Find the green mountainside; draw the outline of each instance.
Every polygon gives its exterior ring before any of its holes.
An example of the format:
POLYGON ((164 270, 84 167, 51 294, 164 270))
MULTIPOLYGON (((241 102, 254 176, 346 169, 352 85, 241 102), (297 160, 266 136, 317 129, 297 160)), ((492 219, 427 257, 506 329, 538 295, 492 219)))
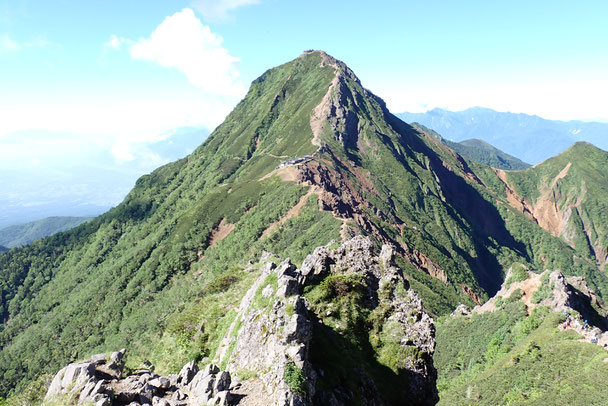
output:
POLYGON ((608 260, 608 174, 605 170, 608 166, 608 153, 586 142, 578 142, 562 153, 524 171, 512 172, 496 171, 502 183, 493 185, 494 189, 506 197, 510 205, 520 211, 554 236, 559 237, 585 258, 591 258, 597 267, 603 270, 608 260))
POLYGON ((89 217, 50 217, 36 221, 7 227, 0 230, 0 244, 8 248, 20 247, 26 245, 35 240, 41 238, 60 232, 68 230, 77 226, 90 219, 89 217))
MULTIPOLYGON (((247 95, 206 141, 188 157, 164 166, 139 179, 125 200, 107 213, 69 231, 42 239, 0 255, 0 396, 15 395, 44 381, 68 362, 124 347, 129 348, 131 368, 148 359, 163 373, 176 373, 187 361, 213 359, 228 328, 234 321, 235 309, 259 273, 246 271, 266 250, 299 266, 313 248, 361 234, 370 237, 375 245, 394 245, 396 264, 422 300, 426 311, 435 316, 450 313, 459 303, 480 304, 499 290, 507 269, 516 261, 532 269, 561 269, 565 275, 583 275, 600 295, 608 292, 608 282, 593 253, 542 228, 535 221, 511 204, 502 179, 518 179, 522 194, 530 192, 524 179, 537 168, 505 173, 464 158, 432 136, 406 124, 388 112, 383 101, 365 89, 348 66, 317 50, 270 70, 254 81, 247 95)), ((363 297, 356 281, 346 281, 329 290, 346 295, 337 330, 323 330, 334 346, 356 329, 371 328, 369 317, 361 318, 363 297)), ((593 217, 601 214, 593 209, 603 198, 589 192, 579 206, 593 217)), ((386 363, 400 354, 375 352, 373 345, 370 353, 386 363)))
POLYGON ((519 170, 528 168, 530 165, 522 161, 517 158, 503 152, 482 140, 476 139, 469 139, 457 143, 449 141, 445 143, 461 155, 477 162, 501 169, 510 170, 519 170))
POLYGON ((0 245, 0 252, 3 252, 8 250, 9 249, 5 247, 0 245))
POLYGON ((489 405, 503 404, 568 405, 607 404, 608 395, 604 389, 608 377, 607 354, 604 347, 608 342, 608 333, 602 332, 596 325, 606 329, 605 306, 586 285, 584 279, 574 277, 566 278, 558 271, 546 271, 541 274, 530 273, 522 266, 514 266, 501 291, 490 301, 470 313, 465 310, 459 313, 442 317, 437 326, 437 350, 434 358, 439 374, 438 386, 441 398, 440 405, 468 404, 489 405))
POLYGON ((436 132, 418 123, 411 123, 413 127, 439 140, 446 145, 462 156, 473 161, 500 169, 507 170, 519 170, 528 168, 530 165, 513 156, 510 155, 494 147, 488 143, 480 139, 468 139, 463 141, 457 142, 450 141, 444 138, 436 132))

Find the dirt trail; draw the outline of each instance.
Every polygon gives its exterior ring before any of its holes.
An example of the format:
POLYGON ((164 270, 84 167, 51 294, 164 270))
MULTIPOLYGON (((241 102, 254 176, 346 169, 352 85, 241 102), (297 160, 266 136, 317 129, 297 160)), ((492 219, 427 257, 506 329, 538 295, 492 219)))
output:
POLYGON ((226 223, 225 219, 222 219, 216 228, 212 231, 209 242, 209 247, 213 246, 228 236, 234 229, 235 225, 230 223, 226 223))
POLYGON ((278 226, 284 223, 289 219, 295 217, 299 215, 300 211, 304 206, 307 203, 308 199, 311 195, 316 193, 316 187, 311 186, 305 195, 302 196, 296 205, 295 205, 281 218, 277 221, 270 225, 262 234, 261 238, 267 237, 271 234, 276 230, 278 226))

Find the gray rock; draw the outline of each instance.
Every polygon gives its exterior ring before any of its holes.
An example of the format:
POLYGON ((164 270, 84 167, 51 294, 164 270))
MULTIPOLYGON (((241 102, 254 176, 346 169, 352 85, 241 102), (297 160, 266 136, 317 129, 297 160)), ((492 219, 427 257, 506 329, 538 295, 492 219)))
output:
POLYGON ((394 266, 394 248, 388 244, 384 244, 382 247, 381 254, 380 252, 379 258, 381 263, 384 268, 388 268, 394 266))
POLYGON ((231 377, 229 373, 225 371, 222 371, 217 374, 213 388, 213 392, 215 393, 225 391, 229 389, 230 387, 231 381, 231 377))
POLYGON ((107 364, 110 369, 113 369, 121 371, 124 366, 123 359, 126 352, 126 349, 122 348, 120 351, 114 352, 110 355, 110 360, 108 364, 107 364))
POLYGON ((173 392, 171 396, 171 400, 177 401, 181 401, 187 398, 187 396, 183 391, 178 389, 173 392))
POLYGON ((152 406, 171 406, 171 404, 169 401, 169 400, 155 396, 152 400, 152 406))
POLYGON ((67 368, 66 366, 59 371, 57 373, 54 377, 47 391, 46 397, 47 399, 61 392, 62 390, 62 385, 61 385, 63 377, 67 368))
POLYGON ((207 368, 204 370, 202 370, 197 373, 188 386, 188 393, 189 399, 193 399, 190 401, 198 402, 203 404, 209 401, 212 396, 213 389, 215 382, 215 375, 211 373, 205 373, 209 370, 207 368))
POLYGON ((60 370, 53 379, 47 391, 46 398, 48 399, 61 393, 65 393, 68 391, 79 393, 95 376, 95 369, 93 364, 89 362, 84 362, 82 363, 72 363, 60 370))
POLYGON ((97 365, 101 365, 105 363, 107 359, 107 355, 104 353, 100 353, 102 354, 96 354, 91 357, 90 362, 97 366, 97 365))
POLYGON ((158 377, 148 381, 148 384, 160 389, 168 389, 171 385, 171 383, 169 379, 165 377, 158 377))
POLYGON ((176 383, 180 384, 185 385, 189 384, 192 379, 199 371, 198 367, 194 361, 190 361, 185 365, 182 368, 177 378, 176 383))
POLYGON ((212 364, 209 364, 205 366, 206 367, 202 370, 204 376, 217 374, 220 370, 216 365, 212 364))
POLYGON ((95 401, 95 406, 109 406, 111 405, 111 401, 109 397, 105 396, 103 396, 98 399, 98 400, 95 401))
POLYGON ((80 403, 84 402, 87 398, 92 397, 93 394, 94 396, 93 390, 95 389, 97 382, 96 382, 92 379, 90 379, 85 385, 80 393, 79 402, 80 403))
POLYGON ((217 405, 224 406, 229 404, 230 396, 230 392, 226 390, 227 391, 221 391, 217 393, 211 401, 210 403, 213 405, 217 405))

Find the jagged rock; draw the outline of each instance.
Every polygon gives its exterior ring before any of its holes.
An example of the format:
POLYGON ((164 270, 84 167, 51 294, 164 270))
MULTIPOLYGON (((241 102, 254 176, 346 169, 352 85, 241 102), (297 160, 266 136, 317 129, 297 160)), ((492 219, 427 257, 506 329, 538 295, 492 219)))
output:
POLYGON ((467 316, 471 314, 470 310, 469 310, 468 306, 465 305, 461 303, 456 308, 452 313, 452 316, 459 316, 459 315, 463 316, 467 316))
POLYGON ((105 365, 111 370, 121 373, 124 366, 123 358, 126 352, 126 349, 121 349, 120 351, 114 352, 111 354, 110 358, 110 362, 105 365))
POLYGON ((148 381, 148 385, 149 384, 157 388, 164 389, 168 389, 171 385, 171 383, 169 379, 165 377, 158 377, 148 381))
POLYGON ((97 354, 92 356, 90 360, 90 362, 96 365, 98 365, 105 364, 107 359, 107 354, 103 353, 99 354, 97 354))
POLYGON ((111 405, 111 401, 109 397, 105 396, 103 396, 98 399, 98 400, 95 401, 95 406, 109 406, 111 405))
POLYGON ((46 400, 58 399, 70 392, 78 395, 79 404, 90 402, 100 405, 129 405, 196 406, 210 402, 214 404, 225 404, 230 398, 231 375, 226 371, 220 371, 218 367, 211 364, 200 370, 193 360, 183 367, 179 375, 161 376, 152 372, 153 366, 136 370, 134 374, 121 378, 105 379, 110 366, 114 368, 124 363, 125 350, 121 350, 109 359, 106 364, 99 364, 100 357, 96 355, 91 358, 96 362, 86 362, 70 364, 56 374, 46 396, 46 400))
MULTIPOLYGON (((364 296, 358 305, 370 312, 378 310, 382 323, 374 327, 385 342, 422 355, 400 361, 400 370, 407 371, 400 392, 406 387, 410 404, 433 404, 437 399, 435 384, 436 375, 431 358, 435 348, 433 320, 424 312, 419 298, 408 286, 407 280, 393 262, 394 249, 385 245, 377 256, 371 241, 363 237, 355 237, 334 248, 320 247, 305 259, 300 270, 287 259, 277 265, 270 260, 272 254, 265 254, 259 277, 244 296, 238 308, 237 314, 216 351, 216 359, 200 370, 194 361, 187 363, 177 375, 161 376, 153 372, 155 368, 149 364, 126 377, 121 376, 126 349, 112 353, 107 361, 105 354, 97 354, 88 362, 69 365, 58 373, 49 389, 49 395, 66 393, 68 385, 74 387, 81 403, 166 406, 195 406, 209 404, 226 405, 248 396, 257 404, 287 406, 321 404, 350 404, 355 399, 351 387, 341 386, 316 394, 317 376, 325 376, 326 372, 314 365, 308 357, 313 335, 325 314, 333 315, 336 309, 326 308, 320 310, 311 306, 303 295, 306 284, 317 284, 331 275, 351 277, 362 282, 364 296), (253 371, 256 375, 253 380, 232 385, 232 372, 253 371), (226 370, 220 370, 215 364, 227 365, 226 370)), ((363 405, 386 405, 375 383, 360 366, 351 370, 360 386, 363 405)))
POLYGON ((51 397, 59 393, 69 391, 78 391, 82 389, 90 379, 94 377, 94 373, 95 367, 93 363, 89 362, 79 363, 69 364, 57 373, 51 383, 47 392, 47 397, 51 397))
POLYGON ((96 382, 94 379, 90 379, 89 381, 82 390, 80 394, 79 401, 81 403, 87 400, 87 398, 93 398, 99 394, 103 394, 105 390, 106 381, 102 379, 102 380, 96 382))
MULTIPOLYGON (((435 385, 436 373, 432 363, 432 356, 435 346, 433 321, 424 311, 420 300, 415 293, 407 288, 409 284, 399 269, 394 266, 394 249, 386 244, 377 256, 372 241, 360 236, 344 242, 332 250, 329 246, 316 248, 313 253, 305 258, 299 270, 287 259, 277 266, 268 261, 274 256, 267 254, 262 260, 262 273, 242 300, 235 319, 225 335, 216 354, 215 363, 227 363, 227 371, 234 372, 241 370, 256 371, 258 376, 253 381, 260 381, 260 386, 265 388, 265 393, 254 392, 246 395, 264 399, 264 404, 281 405, 309 405, 319 401, 331 404, 332 393, 321 394, 315 399, 315 384, 317 373, 308 356, 315 321, 318 317, 310 308, 302 293, 305 286, 319 283, 330 274, 361 275, 368 290, 367 296, 360 305, 371 310, 379 306, 384 306, 386 328, 395 334, 389 338, 399 345, 413 347, 423 355, 407 365, 410 376, 408 381, 412 404, 434 404, 438 398, 435 385), (302 388, 292 388, 287 384, 286 373, 295 369, 299 371, 302 388), (267 300, 262 308, 257 307, 253 299, 257 294, 267 300), (276 285, 268 283, 274 273, 276 285), (381 297, 378 292, 383 289, 386 294, 381 297)), ((366 404, 383 404, 374 382, 367 378, 368 382, 364 390, 370 394, 366 404)), ((352 395, 341 395, 336 404, 352 403, 352 395)), ((364 379, 366 373, 362 370, 356 373, 364 379)), ((327 313, 332 314, 332 309, 326 309, 327 313)))
POLYGON ((229 389, 231 382, 231 378, 229 373, 225 371, 223 371, 218 373, 214 384, 213 391, 217 393, 229 389))
POLYGON ((210 403, 213 405, 219 405, 221 406, 228 405, 229 398, 230 394, 229 391, 225 390, 225 391, 218 392, 211 401, 210 403))
POLYGON ((381 263, 384 268, 388 268, 394 266, 394 251, 393 247, 387 244, 383 244, 381 252, 379 256, 381 263))
POLYGON ((193 360, 185 365, 181 370, 177 378, 176 383, 180 384, 185 385, 189 384, 192 379, 198 372, 198 367, 193 360))

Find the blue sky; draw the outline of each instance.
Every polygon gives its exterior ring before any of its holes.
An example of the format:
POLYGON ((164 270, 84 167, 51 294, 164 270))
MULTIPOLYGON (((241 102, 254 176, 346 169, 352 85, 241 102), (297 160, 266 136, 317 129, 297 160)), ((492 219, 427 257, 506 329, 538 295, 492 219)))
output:
POLYGON ((422 111, 436 106, 456 110, 477 106, 533 114, 552 119, 608 119, 608 2, 602 1, 411 1, 358 2, 354 1, 207 0, 165 1, 0 1, 0 135, 30 130, 92 137, 113 150, 117 159, 131 159, 130 144, 159 138, 182 126, 202 126, 211 129, 219 123, 245 93, 250 82, 269 68, 297 57, 305 48, 323 49, 349 64, 367 88, 386 100, 391 111, 422 111))

